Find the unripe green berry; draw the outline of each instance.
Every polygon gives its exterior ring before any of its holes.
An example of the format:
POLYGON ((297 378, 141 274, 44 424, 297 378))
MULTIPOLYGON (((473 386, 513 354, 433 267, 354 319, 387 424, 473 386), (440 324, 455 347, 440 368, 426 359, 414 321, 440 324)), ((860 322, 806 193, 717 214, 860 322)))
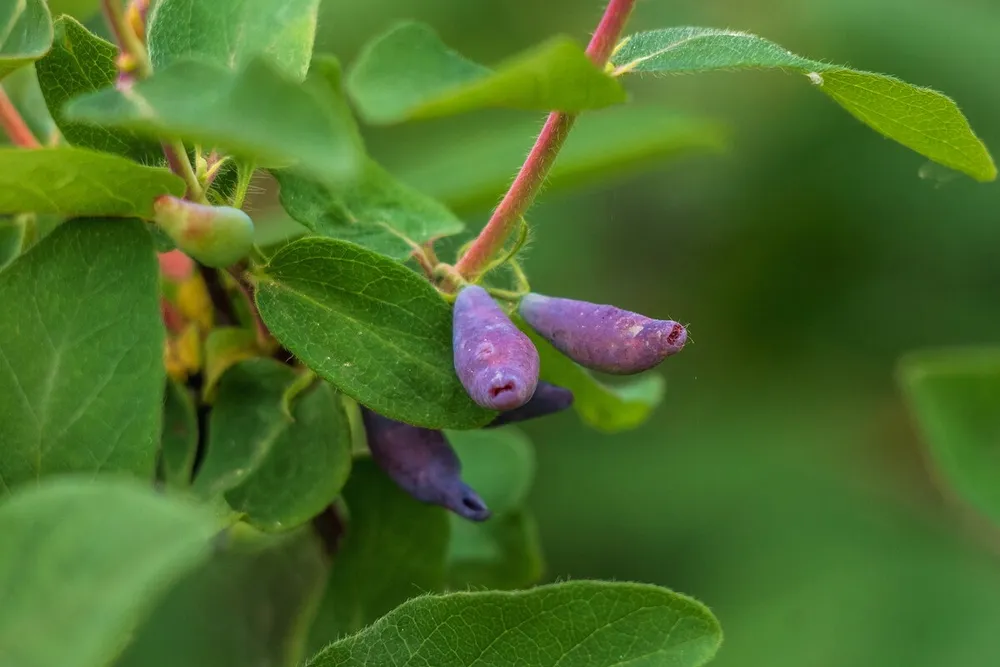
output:
POLYGON ((254 241, 254 230, 251 218, 241 210, 230 207, 215 207, 192 202, 165 194, 154 201, 154 220, 170 237, 182 251, 206 266, 224 268, 248 256, 254 241))

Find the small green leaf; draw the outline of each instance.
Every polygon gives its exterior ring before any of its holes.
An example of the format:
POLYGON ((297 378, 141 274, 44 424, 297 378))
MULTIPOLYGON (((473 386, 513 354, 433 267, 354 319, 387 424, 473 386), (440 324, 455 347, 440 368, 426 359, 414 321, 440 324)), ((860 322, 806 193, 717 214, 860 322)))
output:
POLYGON ((187 487, 190 483, 198 446, 199 435, 197 415, 191 391, 185 386, 168 378, 165 392, 160 450, 160 468, 163 479, 169 484, 178 488, 187 487))
POLYGON ((16 217, 0 219, 0 269, 2 269, 15 259, 17 258, 21 251, 25 238, 25 223, 22 218, 15 216, 16 217))
POLYGON ((287 76, 300 81, 305 77, 312 52, 320 0, 161 0, 157 1, 149 19, 149 51, 154 68, 158 71, 182 60, 195 59, 231 68, 239 68, 258 56, 264 56, 287 76))
POLYGON ((494 413, 473 404, 453 371, 451 308, 429 283, 397 262, 353 244, 337 240, 312 237, 295 241, 276 252, 260 276, 256 297, 261 316, 275 337, 304 363, 351 398, 388 417, 428 428, 475 428, 489 422, 494 413))
POLYGON ((224 549, 168 593, 149 618, 136 630, 134 638, 114 667, 247 667, 252 665, 280 667, 299 664, 306 626, 325 582, 327 567, 320 545, 312 533, 306 530, 278 538, 242 537, 235 530, 224 549))
POLYGON ((217 327, 211 331, 205 339, 204 352, 202 395, 210 401, 214 396, 216 385, 226 370, 241 361, 260 355, 255 334, 252 330, 236 327, 217 327))
POLYGON ((74 479, 49 480, 0 504, 0 571, 4 603, 0 608, 0 643, 4 664, 21 667, 103 667, 113 661, 133 626, 171 584, 209 555, 209 542, 215 530, 215 520, 209 511, 164 496, 130 481, 101 479, 93 483, 74 479))
POLYGON ((81 20, 86 19, 95 14, 98 10, 100 6, 100 0, 47 0, 51 14, 58 17, 63 14, 71 15, 81 20))
MULTIPOLYGON (((629 105, 581 115, 560 152, 546 180, 545 194, 599 181, 606 182, 611 176, 632 173, 692 154, 724 151, 728 140, 727 133, 721 125, 712 121, 666 113, 662 109, 629 105)), ((506 190, 529 150, 538 127, 537 120, 491 127, 479 133, 436 142, 433 150, 407 151, 386 167, 401 180, 438 199, 459 212, 481 210, 494 206, 506 190)))
POLYGON ((280 196, 281 205, 290 216, 317 234, 351 241, 382 254, 399 259, 407 257, 413 250, 407 239, 416 243, 461 233, 465 225, 442 204, 395 179, 374 161, 366 160, 358 180, 344 187, 332 188, 296 172, 279 170, 272 173, 281 185, 280 196))
POLYGON ((154 165, 163 161, 162 149, 158 143, 138 138, 133 132, 97 127, 93 125, 67 120, 63 108, 69 100, 87 93, 92 93, 113 85, 117 74, 115 61, 118 51, 117 47, 93 34, 72 17, 65 16, 55 20, 52 50, 36 64, 39 84, 52 117, 66 140, 73 145, 128 157, 143 164, 154 165))
POLYGON ((244 514, 247 521, 261 529, 271 531, 284 530, 303 524, 322 512, 341 492, 351 470, 351 437, 348 420, 338 393, 323 381, 318 381, 295 400, 292 410, 293 421, 274 442, 257 468, 237 486, 226 493, 226 500, 233 509, 244 514))
POLYGON ((712 659, 722 639, 718 622, 706 607, 690 598, 653 585, 591 581, 573 581, 520 592, 481 592, 426 596, 409 601, 358 634, 335 643, 308 662, 306 667, 347 667, 388 664, 433 665, 437 667, 466 667, 470 665, 553 667, 559 666, 588 667, 642 666, 697 667, 712 659))
POLYGON ((485 430, 447 431, 446 437, 458 455, 462 465, 462 477, 484 500, 496 517, 517 509, 525 502, 533 481, 535 469, 534 451, 530 441, 516 426, 485 430))
POLYGON ((138 220, 81 220, 68 221, 0 273, 0 294, 4 296, 5 312, 0 321, 0 478, 0 495, 21 484, 64 471, 126 471, 152 480, 160 435, 165 373, 162 360, 164 335, 158 300, 158 267, 149 235, 138 220))
POLYGON ((344 491, 344 499, 351 514, 346 536, 338 551, 327 588, 311 630, 309 644, 312 650, 318 650, 337 638, 354 633, 410 598, 425 592, 443 590, 449 530, 447 512, 442 508, 418 502, 397 487, 368 457, 358 460, 344 491))
POLYGON ((260 466, 274 444, 293 424, 281 409, 281 401, 285 388, 296 381, 296 371, 291 367, 271 359, 259 358, 239 363, 228 370, 219 383, 213 408, 210 414, 206 454, 193 485, 194 490, 204 497, 212 497, 234 488, 260 466))
POLYGON ((53 33, 51 17, 44 0, 17 0, 4 2, 0 7, 0 79, 17 69, 31 63, 44 55, 51 45, 53 33))
POLYGON ((696 72, 720 69, 775 68, 797 70, 854 116, 885 136, 940 164, 967 174, 979 181, 993 181, 998 173, 989 153, 953 100, 937 91, 912 85, 886 75, 860 71, 800 57, 765 39, 743 32, 695 27, 676 27, 635 34, 627 38, 612 58, 615 75, 633 72, 696 72))
POLYGON ((162 194, 183 195, 185 191, 184 181, 166 169, 143 166, 122 157, 79 148, 62 147, 31 150, 0 148, 0 214, 24 212, 57 213, 69 216, 137 216, 152 218, 152 201, 162 194))
POLYGON ((538 582, 543 575, 544 563, 537 526, 531 514, 525 510, 518 510, 482 523, 474 523, 452 515, 448 562, 448 588, 452 590, 477 589, 512 590, 527 587, 538 582))
POLYGON ((901 364, 900 379, 919 427, 927 443, 934 462, 957 493, 995 522, 1000 523, 1000 415, 996 407, 1000 404, 1000 348, 971 349, 941 350, 910 355, 901 364))
POLYGON ((178 138, 207 147, 216 146, 242 159, 255 162, 264 168, 295 165, 325 182, 338 183, 352 177, 361 164, 363 155, 354 132, 353 121, 344 111, 310 88, 285 78, 266 61, 253 60, 236 73, 217 65, 192 61, 177 62, 132 87, 127 93, 108 89, 76 99, 66 107, 66 116, 70 119, 129 130, 155 139, 178 138))
POLYGON ((625 102, 626 95, 619 83, 591 63, 581 47, 566 37, 557 37, 501 64, 494 71, 467 60, 443 44, 431 27, 416 23, 404 23, 393 28, 367 45, 352 68, 348 80, 348 90, 363 117, 373 123, 384 124, 413 119, 447 116, 489 107, 499 107, 530 110, 576 112, 625 102))
POLYGON ((612 386, 604 384, 596 379, 586 370, 562 354, 518 318, 514 318, 518 325, 531 339, 538 350, 541 362, 541 378, 547 381, 569 389, 574 393, 574 408, 584 423, 602 432, 612 433, 633 429, 645 422, 662 399, 665 388, 663 377, 655 373, 649 373, 636 377, 625 383, 618 383, 612 386))

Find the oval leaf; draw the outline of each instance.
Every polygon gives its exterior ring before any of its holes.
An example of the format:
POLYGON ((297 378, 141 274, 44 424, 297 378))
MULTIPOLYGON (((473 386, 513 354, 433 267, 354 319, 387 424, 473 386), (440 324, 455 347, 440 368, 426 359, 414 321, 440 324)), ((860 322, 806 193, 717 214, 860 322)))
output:
POLYGON ((96 125, 126 129, 155 139, 178 138, 208 147, 215 146, 265 167, 297 165, 322 181, 338 183, 352 177, 361 164, 362 153, 354 133, 353 122, 341 109, 303 85, 287 79, 264 60, 253 60, 237 73, 210 63, 182 61, 156 72, 152 77, 133 86, 127 94, 111 88, 75 99, 66 107, 66 118, 96 125))
POLYGON ((661 374, 647 373, 625 382, 609 386, 595 379, 591 373, 563 355, 519 318, 515 318, 515 322, 531 339, 539 353, 541 364, 541 379, 569 389, 575 394, 573 407, 584 423, 602 432, 613 433, 636 428, 646 421, 662 400, 665 389, 665 382, 661 374))
POLYGON ((489 107, 499 107, 530 110, 576 112, 625 102, 626 96, 620 84, 592 63, 581 48, 568 38, 558 37, 502 63, 494 71, 467 60, 443 44, 431 27, 416 23, 404 23, 393 28, 367 45, 352 67, 347 83, 348 91, 362 115, 371 123, 384 124, 413 119, 446 116, 489 107))
POLYGON ((235 532, 225 547, 214 554, 211 560, 185 578, 167 594, 148 619, 134 632, 134 638, 114 667, 246 667, 250 665, 278 667, 300 664, 303 640, 302 629, 312 612, 326 577, 326 559, 312 531, 304 530, 291 535, 268 539, 253 535, 242 538, 235 532))
POLYGON ((0 7, 0 79, 17 69, 31 63, 44 55, 51 45, 53 34, 52 22, 45 0, 17 0, 4 2, 0 7))
POLYGON ((161 415, 165 376, 163 364, 164 333, 158 301, 158 268, 150 236, 138 220, 76 220, 65 223, 0 274, 0 294, 4 295, 5 313, 0 322, 0 459, 0 495, 19 484, 64 471, 127 471, 152 480, 161 429, 161 415))
POLYGON ((425 664, 440 667, 464 667, 475 664, 503 667, 529 664, 535 667, 570 665, 577 667, 612 667, 626 665, 697 667, 712 659, 721 641, 721 629, 709 610, 695 600, 652 585, 590 581, 577 581, 540 587, 525 592, 476 592, 421 597, 407 602, 362 632, 332 645, 306 664, 310 667, 348 667, 377 664, 425 664))
POLYGON ((124 481, 101 480, 93 483, 70 479, 51 481, 9 499, 0 508, 0 581, 4 581, 3 604, 0 608, 0 642, 4 664, 37 667, 104 667, 116 656, 129 632, 156 598, 184 573, 209 555, 209 541, 215 531, 215 520, 211 513, 124 481))
MULTIPOLYGON (((664 113, 662 109, 629 105, 580 115, 546 179, 545 194, 599 181, 607 182, 611 176, 632 173, 692 154, 723 151, 728 143, 727 131, 718 123, 697 118, 664 113)), ((436 198, 458 211, 476 211, 491 208, 501 198, 532 145, 533 134, 537 132, 537 120, 526 123, 492 126, 476 134, 457 136, 448 141, 436 136, 434 146, 402 152, 388 168, 403 181, 436 198)))
POLYGON ((156 71, 182 60, 195 59, 231 68, 241 67, 257 56, 264 56, 287 76, 300 81, 305 77, 312 52, 320 0, 161 0, 157 0, 149 18, 149 53, 156 71))
POLYGON ((788 51, 774 43, 754 35, 735 31, 696 27, 676 27, 634 34, 626 39, 611 58, 615 75, 633 72, 692 72, 722 69, 769 68, 790 69, 804 74, 825 93, 857 118, 885 136, 940 164, 967 174, 979 181, 993 181, 997 174, 996 167, 986 147, 974 133, 965 117, 952 99, 934 90, 915 86, 886 75, 860 71, 804 58, 788 51))
POLYGON ((453 371, 451 308, 429 283, 397 262, 356 245, 332 239, 308 238, 293 242, 277 251, 259 277, 256 299, 262 317, 274 336, 304 363, 350 397, 389 418, 428 428, 474 428, 486 424, 494 414, 473 404, 453 371))
POLYGON ((104 128, 68 120, 63 108, 69 100, 87 93, 92 93, 113 85, 117 75, 115 60, 118 50, 116 46, 94 35, 72 17, 63 16, 55 21, 52 50, 36 64, 39 85, 52 118, 68 143, 81 147, 128 157, 143 164, 157 164, 163 161, 162 149, 159 143, 141 139, 131 132, 104 128))
POLYGON ((957 493, 995 522, 1000 523, 1000 412, 996 409, 1000 402, 1000 349, 943 350, 911 355, 901 363, 900 379, 918 425, 927 443, 934 462, 957 493))
POLYGON ((152 218, 152 200, 163 194, 182 196, 185 191, 184 181, 165 168, 147 167, 121 157, 84 149, 64 147, 29 150, 0 147, 0 214, 21 212, 58 213, 67 216, 136 216, 152 218))
POLYGON ((167 483, 179 488, 187 487, 190 483, 197 452, 199 434, 197 414, 191 391, 185 386, 168 378, 165 392, 159 466, 162 477, 167 483))
POLYGON ((451 536, 449 547, 447 580, 449 590, 479 589, 510 590, 529 587, 543 577, 544 563, 537 526, 531 514, 523 508, 479 524, 464 520, 451 514, 451 536))
POLYGON ((325 647, 329 642, 360 630, 411 597, 427 591, 441 591, 444 585, 446 552, 448 548, 449 522, 447 513, 443 508, 418 502, 396 486, 368 457, 358 460, 343 494, 350 513, 346 536, 339 548, 329 582, 310 634, 310 646, 315 650, 325 647))

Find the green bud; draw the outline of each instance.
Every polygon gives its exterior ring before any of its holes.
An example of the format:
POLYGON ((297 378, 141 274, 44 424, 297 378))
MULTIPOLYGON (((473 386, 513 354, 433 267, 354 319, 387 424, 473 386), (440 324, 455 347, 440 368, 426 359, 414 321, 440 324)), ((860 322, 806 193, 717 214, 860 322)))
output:
POLYGON ((230 207, 216 207, 195 203, 164 194, 154 201, 154 220, 170 237, 182 251, 206 266, 224 268, 247 256, 252 248, 254 237, 254 230, 251 218, 241 210, 230 207))

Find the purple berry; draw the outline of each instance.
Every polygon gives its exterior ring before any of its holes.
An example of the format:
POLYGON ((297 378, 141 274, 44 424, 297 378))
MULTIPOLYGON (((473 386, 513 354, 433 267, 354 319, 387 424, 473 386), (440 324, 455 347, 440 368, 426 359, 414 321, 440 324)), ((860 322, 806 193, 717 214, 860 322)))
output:
POLYGON ((536 391, 530 400, 522 406, 513 410, 502 413, 485 427, 490 428, 537 418, 556 413, 567 409, 573 404, 574 396, 571 390, 539 380, 536 391))
POLYGON ((442 506, 469 520, 484 521, 492 514, 478 494, 462 481, 460 461, 441 431, 416 427, 381 416, 364 408, 362 412, 370 452, 374 461, 398 486, 419 501, 442 506))
POLYGON ((609 305, 604 305, 531 293, 521 300, 519 311, 524 320, 536 331, 564 354, 585 367, 609 373, 625 375, 637 373, 654 367, 667 357, 680 351, 686 342, 687 334, 684 326, 674 321, 653 319, 609 305))
POLYGON ((471 398, 483 408, 504 411, 513 409, 526 404, 535 391, 539 372, 539 355, 530 339, 514 325, 505 313, 493 300, 485 289, 475 285, 465 287, 459 292, 454 306, 453 333, 454 367, 459 378, 471 398))

